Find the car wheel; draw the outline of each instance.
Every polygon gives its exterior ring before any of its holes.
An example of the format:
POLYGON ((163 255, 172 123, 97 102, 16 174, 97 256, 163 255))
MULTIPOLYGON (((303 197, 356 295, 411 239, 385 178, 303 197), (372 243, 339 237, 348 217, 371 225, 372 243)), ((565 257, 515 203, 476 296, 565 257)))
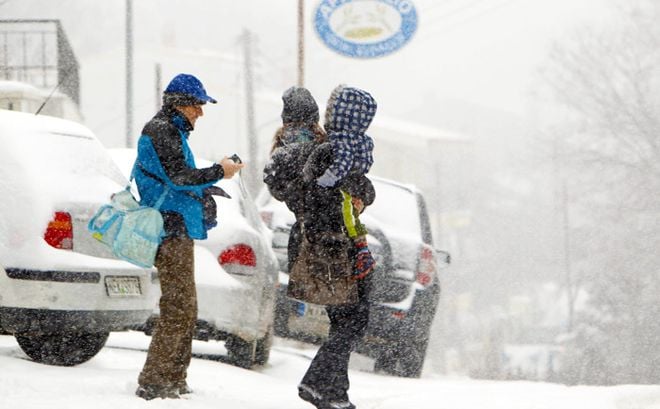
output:
POLYGON ((379 353, 374 362, 374 372, 380 372, 392 375, 398 375, 397 370, 397 360, 396 351, 388 348, 379 353))
POLYGON ((227 349, 230 360, 237 366, 248 369, 252 367, 254 363, 255 349, 256 347, 255 342, 248 342, 239 337, 234 335, 230 335, 225 342, 225 348, 227 349))
POLYGON ((280 337, 287 338, 291 338, 292 336, 290 332, 289 333, 288 322, 290 313, 290 309, 287 302, 286 296, 278 293, 277 297, 282 299, 278 299, 275 306, 274 317, 274 334, 280 337))
POLYGON ((374 361, 374 371, 401 377, 416 378, 420 378, 425 358, 428 339, 424 341, 412 343, 401 342, 393 345, 379 352, 374 361))
POLYGON ((401 341, 401 346, 397 349, 399 362, 398 375, 403 377, 418 378, 421 376, 423 366, 425 359, 430 336, 431 327, 436 312, 440 290, 439 285, 435 285, 423 294, 418 295, 409 318, 413 336, 401 341))
POLYGON ((274 328, 270 327, 264 337, 258 340, 256 346, 254 362, 257 365, 265 365, 268 361, 272 344, 273 338, 273 329, 274 328))
POLYGON ((16 336, 17 341, 22 350, 34 361, 50 365, 67 366, 73 366, 87 361, 96 355, 104 346, 109 336, 109 332, 102 332, 98 333, 63 333, 32 335, 18 334, 16 336))
POLYGON ((150 316, 145 323, 141 325, 139 329, 146 335, 148 336, 152 336, 158 320, 158 316, 150 316))
POLYGON ((423 366, 425 360, 428 343, 428 336, 424 341, 405 346, 401 350, 401 354, 399 358, 399 362, 400 368, 398 372, 399 376, 411 378, 417 378, 421 377, 423 366))

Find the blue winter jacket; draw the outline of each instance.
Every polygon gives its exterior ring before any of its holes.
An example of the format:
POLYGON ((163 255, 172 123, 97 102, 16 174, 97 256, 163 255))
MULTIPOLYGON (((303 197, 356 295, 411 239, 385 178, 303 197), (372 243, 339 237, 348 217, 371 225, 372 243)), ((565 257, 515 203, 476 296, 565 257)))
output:
POLYGON ((137 145, 137 159, 134 171, 134 175, 140 195, 142 205, 154 207, 161 195, 165 194, 160 210, 164 217, 166 236, 184 234, 193 239, 206 239, 209 226, 204 223, 204 189, 211 186, 223 177, 222 167, 216 164, 208 168, 196 169, 194 157, 187 140, 192 127, 189 122, 173 109, 164 108, 145 126, 137 145))

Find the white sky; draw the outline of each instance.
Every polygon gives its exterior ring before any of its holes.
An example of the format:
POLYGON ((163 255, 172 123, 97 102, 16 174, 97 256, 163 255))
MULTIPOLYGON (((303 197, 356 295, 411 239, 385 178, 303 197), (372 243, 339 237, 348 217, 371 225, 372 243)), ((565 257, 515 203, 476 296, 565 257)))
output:
POLYGON ((432 60, 430 71, 436 71, 441 85, 436 92, 457 98, 470 100, 479 104, 524 113, 526 109, 526 94, 536 67, 544 61, 548 47, 552 42, 568 36, 573 27, 602 16, 607 0, 560 0, 550 1, 542 0, 454 1, 454 11, 458 4, 475 4, 474 8, 481 11, 457 13, 447 18, 447 28, 435 27, 442 24, 442 17, 436 17, 438 9, 432 9, 426 25, 421 27, 417 47, 428 47, 432 44, 437 44, 438 56, 432 60))
MULTIPOLYGON (((415 0, 420 26, 412 40, 400 51, 385 57, 369 60, 351 59, 335 53, 322 44, 312 26, 312 17, 318 1, 306 1, 306 84, 322 105, 335 84, 345 83, 369 90, 379 102, 379 116, 405 117, 412 110, 427 110, 434 115, 431 104, 438 99, 461 99, 492 108, 524 114, 535 68, 543 61, 548 44, 553 40, 569 34, 575 25, 603 18, 611 0, 415 0)), ((238 38, 244 28, 252 30, 259 39, 254 53, 256 93, 272 97, 257 107, 257 124, 261 139, 269 140, 279 118, 281 92, 296 81, 296 0, 250 0, 240 1, 171 0, 167 2, 142 0, 134 2, 134 51, 135 55, 134 130, 135 135, 155 111, 154 68, 156 62, 163 64, 163 83, 182 70, 200 75, 210 94, 220 98, 220 105, 207 108, 207 117, 200 121, 196 139, 207 141, 205 147, 214 153, 222 149, 244 151, 245 128, 241 54, 238 38), (220 148, 215 140, 219 133, 230 145, 220 148), (225 139, 229 135, 236 135, 234 142, 225 139)), ((65 0, 54 3, 44 0, 11 0, 0 7, 0 13, 7 18, 60 18, 81 64, 83 113, 87 124, 107 146, 121 146, 125 141, 124 1, 100 2, 65 0)))

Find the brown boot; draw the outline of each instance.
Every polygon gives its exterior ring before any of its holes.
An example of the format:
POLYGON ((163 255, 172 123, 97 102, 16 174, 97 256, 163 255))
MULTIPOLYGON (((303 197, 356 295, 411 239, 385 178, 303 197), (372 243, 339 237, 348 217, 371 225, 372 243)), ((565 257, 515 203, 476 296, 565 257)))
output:
POLYGON ((135 392, 137 396, 143 399, 147 400, 151 400, 155 398, 168 399, 178 399, 180 398, 178 389, 174 387, 170 386, 152 385, 140 385, 135 392))

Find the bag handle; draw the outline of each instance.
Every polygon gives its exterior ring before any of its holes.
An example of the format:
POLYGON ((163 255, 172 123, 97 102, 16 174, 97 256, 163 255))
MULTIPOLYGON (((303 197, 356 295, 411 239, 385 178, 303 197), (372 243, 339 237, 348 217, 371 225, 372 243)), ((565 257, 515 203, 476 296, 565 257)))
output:
POLYGON ((161 183, 164 187, 163 191, 152 208, 159 210, 163 203, 167 194, 169 193, 170 187, 161 179, 147 172, 139 163, 137 158, 136 158, 133 165, 126 190, 130 191, 131 186, 134 179, 135 173, 136 168, 139 166, 142 171, 148 176, 153 178, 161 183))
POLYGON ((97 227, 97 219, 102 215, 108 211, 114 208, 110 205, 103 205, 97 212, 88 222, 88 230, 93 231, 104 234, 108 231, 110 227, 120 215, 120 214, 124 212, 117 211, 113 214, 101 225, 97 227))

